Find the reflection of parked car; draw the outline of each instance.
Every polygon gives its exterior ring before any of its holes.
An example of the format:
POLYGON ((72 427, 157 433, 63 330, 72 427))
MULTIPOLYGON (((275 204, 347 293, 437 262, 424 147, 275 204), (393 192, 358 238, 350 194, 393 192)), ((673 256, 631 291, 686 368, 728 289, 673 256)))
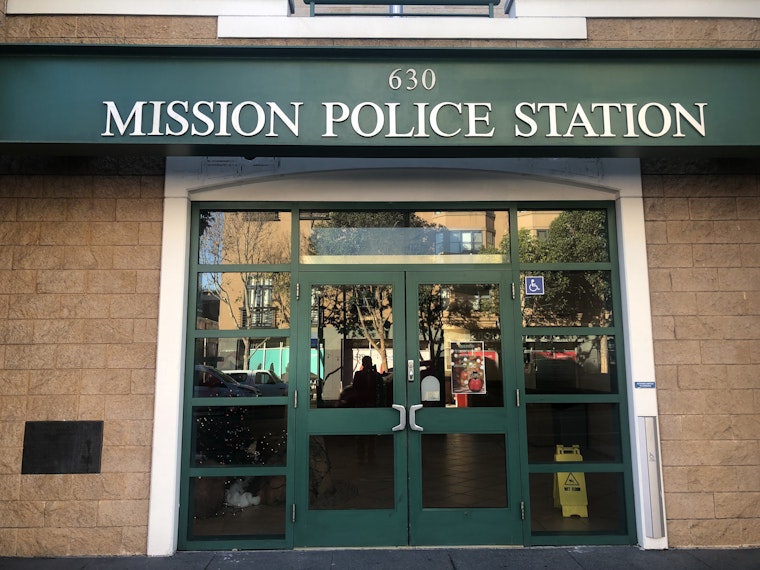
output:
POLYGON ((261 394, 255 387, 241 383, 218 369, 205 365, 195 365, 194 390, 194 397, 257 397, 261 394))
POLYGON ((286 396, 288 393, 288 384, 284 382, 273 372, 261 369, 259 370, 228 370, 224 372, 242 384, 253 387, 258 390, 261 396, 266 397, 286 396))

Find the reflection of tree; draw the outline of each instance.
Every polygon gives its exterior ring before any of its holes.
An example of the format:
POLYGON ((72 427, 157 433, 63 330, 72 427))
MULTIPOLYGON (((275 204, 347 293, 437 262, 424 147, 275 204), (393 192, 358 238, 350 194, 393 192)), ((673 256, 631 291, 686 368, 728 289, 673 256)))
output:
POLYGON ((431 367, 436 370, 443 355, 443 314, 445 303, 442 285, 424 285, 419 288, 419 314, 419 333, 424 345, 428 347, 430 353, 431 367))
POLYGON ((290 259, 290 227, 283 228, 278 212, 266 212, 244 211, 237 212, 203 211, 202 216, 201 232, 199 242, 199 262, 203 264, 268 264, 287 263, 290 259))
POLYGON ((497 321, 499 313, 498 287, 490 284, 460 284, 455 286, 451 296, 451 300, 446 311, 447 323, 468 330, 480 330, 488 328, 497 328, 497 321))
POLYGON ((388 370, 387 349, 390 343, 389 335, 392 324, 392 290, 390 285, 345 285, 343 286, 326 286, 319 289, 320 297, 319 301, 322 312, 322 324, 334 327, 343 338, 364 338, 371 348, 381 356, 381 370, 388 370))
POLYGON ((498 320, 499 310, 498 287, 494 285, 480 284, 466 284, 444 285, 421 285, 419 293, 419 328, 420 340, 429 347, 432 365, 437 366, 444 350, 444 327, 453 327, 469 331, 478 331, 499 328, 498 320))
MULTIPOLYGON (((601 326, 608 325, 611 297, 609 272, 588 270, 564 270, 560 271, 545 271, 546 287, 544 296, 524 298, 526 304, 531 304, 524 311, 527 326, 543 324, 576 326, 581 317, 585 323, 601 326)), ((519 258, 522 263, 589 263, 610 261, 607 234, 606 212, 602 210, 568 210, 560 213, 551 223, 545 238, 538 238, 525 228, 519 230, 519 258)))
MULTIPOLYGON (((199 263, 204 264, 236 264, 240 265, 289 263, 290 259, 290 228, 282 228, 277 212, 236 212, 202 211, 200 220, 199 263)), ((253 271, 217 272, 203 274, 200 289, 220 301, 220 309, 235 328, 242 329, 254 327, 277 328, 288 324, 290 319, 290 279, 287 273, 253 271)), ((248 363, 250 352, 250 339, 244 338, 244 363, 248 363)))

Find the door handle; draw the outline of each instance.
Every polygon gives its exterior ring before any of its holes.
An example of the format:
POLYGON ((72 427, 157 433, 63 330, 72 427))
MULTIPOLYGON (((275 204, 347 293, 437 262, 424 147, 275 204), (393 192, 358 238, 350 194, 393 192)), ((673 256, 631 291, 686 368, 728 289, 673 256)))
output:
POLYGON ((392 428, 392 432, 400 431, 404 430, 406 426, 406 410, 404 406, 396 404, 392 404, 392 408, 398 411, 400 415, 399 416, 400 423, 392 428))
POLYGON ((411 429, 415 431, 424 431, 422 427, 416 424, 416 413, 419 409, 423 408, 423 404, 417 404, 411 406, 409 412, 409 424, 411 429))

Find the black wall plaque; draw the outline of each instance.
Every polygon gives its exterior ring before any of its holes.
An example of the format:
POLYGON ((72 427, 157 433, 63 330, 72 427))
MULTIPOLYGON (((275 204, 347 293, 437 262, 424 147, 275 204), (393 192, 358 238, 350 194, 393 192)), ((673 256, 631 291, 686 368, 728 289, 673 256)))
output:
POLYGON ((80 473, 100 473, 103 436, 103 421, 33 421, 26 422, 25 429, 22 462, 22 474, 57 474, 80 473))

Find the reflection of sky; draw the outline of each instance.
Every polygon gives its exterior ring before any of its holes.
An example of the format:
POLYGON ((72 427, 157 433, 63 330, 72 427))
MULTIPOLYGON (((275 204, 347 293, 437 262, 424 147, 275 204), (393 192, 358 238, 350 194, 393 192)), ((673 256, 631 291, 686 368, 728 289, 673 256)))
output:
POLYGON ((216 285, 221 282, 221 273, 201 273, 199 276, 199 289, 205 291, 212 290, 216 285))
POLYGON ((208 216, 206 219, 206 227, 199 240, 199 263, 206 264, 217 264, 222 262, 222 246, 223 244, 222 233, 224 225, 224 212, 218 212, 208 212, 208 216))

